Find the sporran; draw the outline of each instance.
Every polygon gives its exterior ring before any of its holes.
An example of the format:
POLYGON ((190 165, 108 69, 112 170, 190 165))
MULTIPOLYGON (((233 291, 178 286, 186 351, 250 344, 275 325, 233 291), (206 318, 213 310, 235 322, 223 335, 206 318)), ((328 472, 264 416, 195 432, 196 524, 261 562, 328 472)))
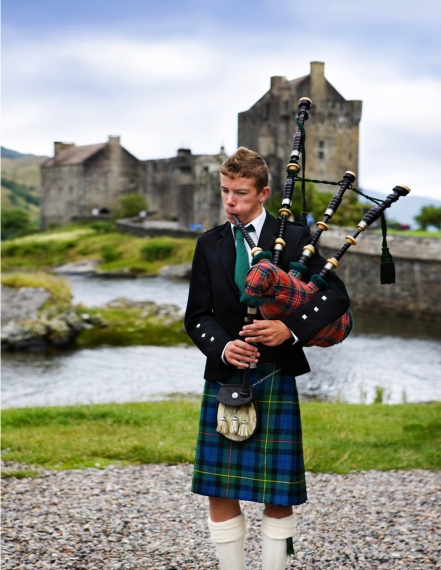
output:
POLYGON ((231 440, 240 442, 250 438, 254 434, 258 427, 259 423, 259 414, 254 392, 253 387, 261 383, 281 370, 279 369, 261 379, 246 390, 242 384, 221 385, 217 397, 218 404, 217 413, 217 426, 216 431, 231 440))

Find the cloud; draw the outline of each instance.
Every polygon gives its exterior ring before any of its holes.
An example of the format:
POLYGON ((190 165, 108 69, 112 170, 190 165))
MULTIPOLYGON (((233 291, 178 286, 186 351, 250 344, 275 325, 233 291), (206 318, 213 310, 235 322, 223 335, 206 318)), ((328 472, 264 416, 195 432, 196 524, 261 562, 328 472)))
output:
POLYGON ((223 29, 212 35, 205 30, 190 39, 181 35, 147 39, 112 33, 75 31, 41 40, 10 37, 4 50, 3 145, 25 152, 50 153, 54 139, 86 144, 105 141, 108 134, 121 134, 123 145, 141 159, 174 155, 178 146, 188 146, 196 153, 216 153, 223 142, 231 153, 237 144, 237 113, 247 109, 266 93, 271 75, 285 75, 291 79, 309 73, 309 60, 326 61, 326 76, 345 98, 363 100, 360 147, 360 183, 366 188, 388 191, 396 182, 415 186, 415 194, 439 196, 440 165, 434 151, 441 138, 441 112, 438 105, 441 95, 441 78, 429 71, 412 76, 407 68, 396 64, 394 56, 386 52, 382 59, 372 58, 370 52, 360 44, 352 45, 342 40, 337 32, 332 39, 300 31, 297 35, 267 33, 235 34, 233 30, 223 29))

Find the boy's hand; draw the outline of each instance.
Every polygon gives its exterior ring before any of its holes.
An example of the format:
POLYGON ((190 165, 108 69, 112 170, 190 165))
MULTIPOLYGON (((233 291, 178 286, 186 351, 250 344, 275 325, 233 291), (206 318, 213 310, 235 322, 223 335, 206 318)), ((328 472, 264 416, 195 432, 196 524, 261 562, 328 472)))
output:
POLYGON ((237 339, 228 344, 225 350, 224 357, 228 363, 234 366, 245 368, 249 367, 248 362, 257 362, 260 353, 256 347, 241 340, 237 339))
POLYGON ((252 323, 253 324, 245 325, 239 333, 240 336, 245 337, 244 341, 251 343, 258 342, 267 346, 278 346, 288 339, 293 338, 290 330, 281 320, 257 320, 252 323))

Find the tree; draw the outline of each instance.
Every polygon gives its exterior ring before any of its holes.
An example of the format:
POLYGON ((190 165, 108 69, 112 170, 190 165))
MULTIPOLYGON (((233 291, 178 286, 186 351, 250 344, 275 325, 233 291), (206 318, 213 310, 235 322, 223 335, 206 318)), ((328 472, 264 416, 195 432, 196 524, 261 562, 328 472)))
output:
POLYGON ((434 205, 422 206, 420 213, 416 216, 414 218, 417 223, 421 229, 426 230, 428 226, 433 226, 438 229, 441 229, 441 207, 437 207, 434 205))
MULTIPOLYGON (((361 220, 366 212, 370 207, 359 202, 356 194, 350 191, 347 191, 339 208, 333 217, 331 223, 341 226, 354 226, 361 220)), ((330 192, 319 192, 314 183, 306 182, 306 197, 307 211, 318 221, 323 219, 324 213, 338 188, 336 186, 334 193, 330 192)), ((300 221, 300 216, 303 209, 301 182, 296 182, 293 201, 291 209, 296 221, 300 221)), ((278 216, 278 210, 281 206, 282 201, 281 196, 274 193, 265 204, 265 208, 276 217, 278 216)))
POLYGON ((118 216, 125 218, 133 217, 138 215, 142 210, 147 210, 148 206, 146 199, 142 195, 138 194, 129 194, 120 198, 120 206, 118 210, 118 216))
POLYGON ((1 217, 1 239, 4 240, 23 236, 38 231, 38 229, 35 225, 31 223, 29 214, 25 211, 18 208, 2 208, 1 217))

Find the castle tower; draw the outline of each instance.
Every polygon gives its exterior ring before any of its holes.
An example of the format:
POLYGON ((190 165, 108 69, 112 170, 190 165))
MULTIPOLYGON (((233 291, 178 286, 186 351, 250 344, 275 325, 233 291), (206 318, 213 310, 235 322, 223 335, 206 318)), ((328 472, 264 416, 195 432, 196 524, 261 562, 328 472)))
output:
MULTIPOLYGON (((282 192, 286 176, 286 165, 289 159, 293 136, 297 128, 295 121, 297 115, 299 98, 305 96, 312 99, 312 106, 306 126, 306 149, 307 155, 306 174, 308 178, 339 181, 346 170, 353 170, 357 175, 357 181, 359 185, 358 168, 359 124, 361 119, 362 101, 348 101, 325 79, 323 62, 311 62, 310 74, 290 81, 280 76, 271 77, 270 90, 247 111, 238 114, 238 145, 247 147, 260 153, 267 162, 270 172, 270 183, 272 190, 278 194, 282 192)), ((320 190, 329 191, 329 186, 317 185, 320 190)))

